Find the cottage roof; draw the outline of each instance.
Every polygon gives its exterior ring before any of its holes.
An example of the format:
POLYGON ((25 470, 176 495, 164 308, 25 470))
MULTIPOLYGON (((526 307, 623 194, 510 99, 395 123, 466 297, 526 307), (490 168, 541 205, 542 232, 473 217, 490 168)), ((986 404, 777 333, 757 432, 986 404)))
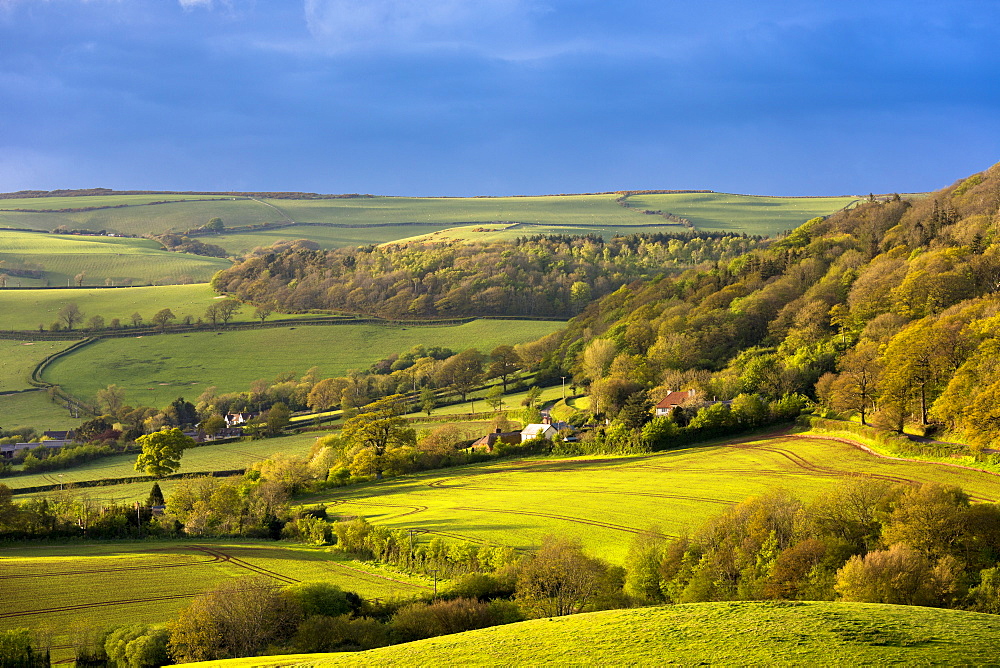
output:
POLYGON ((695 390, 682 391, 672 391, 656 404, 655 408, 662 409, 671 408, 675 406, 678 406, 695 397, 695 390))

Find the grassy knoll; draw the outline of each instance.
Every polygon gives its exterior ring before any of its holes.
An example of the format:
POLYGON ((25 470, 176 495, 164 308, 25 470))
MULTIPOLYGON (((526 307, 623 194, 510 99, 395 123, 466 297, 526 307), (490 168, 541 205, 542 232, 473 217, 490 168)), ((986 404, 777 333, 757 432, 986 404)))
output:
POLYGON ((952 610, 876 604, 819 602, 723 602, 598 612, 551 619, 542 619, 439 637, 363 652, 240 659, 192 664, 225 667, 287 665, 292 664, 330 666, 526 665, 705 665, 709 664, 730 665, 995 665, 1000 635, 1000 616, 952 610))
MULTIPOLYGON (((154 314, 164 308, 170 308, 179 321, 188 315, 196 320, 203 317, 207 308, 219 297, 206 282, 196 284, 135 287, 115 289, 83 289, 61 290, 48 289, 28 290, 0 290, 0 330, 37 330, 39 324, 47 325, 57 319, 59 310, 70 301, 76 303, 87 319, 94 315, 103 316, 107 326, 113 318, 118 318, 123 325, 131 325, 131 314, 138 312, 147 324, 154 314)), ((254 321, 252 307, 245 306, 233 317, 233 323, 254 321)), ((295 318, 295 315, 280 314, 274 317, 295 318)))
POLYGON ((0 427, 7 429, 23 426, 32 427, 39 431, 68 429, 79 425, 82 420, 78 418, 73 418, 64 406, 51 401, 47 392, 43 391, 32 392, 4 395, 0 395, 0 427))
POLYGON ((842 477, 864 474, 896 481, 929 481, 960 485, 977 500, 1000 500, 1000 477, 947 466, 880 459, 842 442, 793 436, 772 436, 746 442, 733 442, 632 457, 601 457, 507 461, 423 474, 329 492, 314 499, 331 504, 330 513, 367 516, 373 522, 397 527, 422 529, 430 535, 507 544, 520 548, 536 547, 544 535, 551 533, 579 538, 590 553, 621 564, 633 534, 655 525, 662 534, 677 535, 700 524, 735 502, 782 487, 805 500, 835 485, 842 477))
POLYGON ((316 365, 322 377, 340 375, 351 369, 367 368, 370 364, 391 354, 403 352, 417 344, 437 345, 459 350, 474 346, 487 352, 501 343, 514 344, 539 338, 561 327, 558 322, 478 320, 464 325, 436 326, 410 326, 354 324, 273 328, 258 330, 161 335, 100 341, 56 361, 45 371, 45 379, 61 385, 72 394, 82 397, 93 397, 97 390, 113 383, 125 388, 127 401, 135 405, 164 406, 178 396, 194 399, 208 386, 217 386, 220 392, 247 390, 254 379, 270 379, 283 372, 301 373, 316 365))
MULTIPOLYGON (((226 471, 246 468, 255 462, 280 454, 302 457, 307 455, 316 439, 325 433, 310 432, 286 437, 252 441, 205 445, 186 450, 181 461, 180 473, 195 472, 226 471)), ((141 475, 134 470, 136 454, 124 454, 94 460, 69 469, 5 478, 4 482, 16 493, 18 489, 44 485, 63 483, 69 485, 76 482, 129 477, 141 475)), ((148 482, 134 483, 125 491, 122 486, 79 488, 78 492, 97 497, 129 501, 146 498, 154 478, 150 477, 148 482)), ((165 494, 177 482, 172 480, 160 482, 165 494)))
POLYGON ((44 271, 41 279, 14 277, 8 280, 8 285, 26 287, 75 285, 75 277, 83 272, 84 285, 105 285, 109 280, 113 285, 136 284, 206 282, 218 271, 231 265, 227 260, 166 251, 161 245, 153 240, 112 237, 57 235, 37 232, 3 232, 0 236, 0 260, 10 267, 29 266, 44 271))
POLYGON ((638 195, 628 198, 629 205, 637 209, 658 210, 688 219, 699 229, 717 230, 751 234, 774 235, 796 227, 813 217, 828 215, 858 200, 854 197, 818 197, 798 198, 753 196, 716 193, 705 194, 693 193, 638 195))
POLYGON ((219 542, 194 540, 99 543, 80 543, 69 545, 5 545, 0 563, 0 629, 26 627, 54 633, 53 661, 71 658, 69 645, 78 629, 136 622, 167 623, 196 595, 232 577, 263 576, 283 585, 300 581, 328 581, 371 598, 412 597, 429 589, 425 579, 403 575, 351 561, 341 561, 324 549, 261 541, 219 542))

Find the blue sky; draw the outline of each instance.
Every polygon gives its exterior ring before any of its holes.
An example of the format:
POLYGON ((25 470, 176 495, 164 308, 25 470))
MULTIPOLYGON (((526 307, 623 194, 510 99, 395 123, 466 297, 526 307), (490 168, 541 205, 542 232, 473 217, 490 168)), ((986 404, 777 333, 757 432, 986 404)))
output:
POLYGON ((0 190, 105 187, 120 189, 285 190, 411 195, 537 194, 635 189, 702 188, 759 194, 847 194, 935 189, 1000 161, 1000 10, 995 0, 820 1, 526 0, 0 0, 0 190))

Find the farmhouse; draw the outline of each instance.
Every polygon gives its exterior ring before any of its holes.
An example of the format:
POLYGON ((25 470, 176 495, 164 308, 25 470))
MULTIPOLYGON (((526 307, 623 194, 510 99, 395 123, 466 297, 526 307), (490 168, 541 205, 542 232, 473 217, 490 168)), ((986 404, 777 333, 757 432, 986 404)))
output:
POLYGON ((258 415, 254 413, 244 412, 238 413, 230 413, 225 416, 226 426, 230 428, 247 423, 258 415))
POLYGON ((685 403, 691 403, 696 397, 696 390, 693 389, 685 391, 672 391, 654 406, 656 416, 667 416, 673 408, 680 407, 685 403))
POLYGON ((473 450, 481 448, 488 452, 492 452, 494 448, 497 444, 517 444, 521 442, 521 432, 517 431, 504 432, 498 427, 495 432, 485 435, 471 444, 470 448, 473 450))
POLYGON ((532 424, 527 425, 520 433, 521 443, 535 438, 542 437, 551 440, 558 432, 556 428, 551 424, 547 423, 532 424))

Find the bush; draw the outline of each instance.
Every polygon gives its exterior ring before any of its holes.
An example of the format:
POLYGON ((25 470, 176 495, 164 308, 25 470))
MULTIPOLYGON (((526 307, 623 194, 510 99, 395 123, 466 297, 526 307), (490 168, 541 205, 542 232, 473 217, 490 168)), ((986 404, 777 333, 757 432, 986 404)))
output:
POLYGON ((389 645, 388 629, 382 623, 366 617, 352 618, 347 615, 332 617, 320 615, 315 615, 306 618, 299 626, 292 641, 293 650, 300 653, 336 652, 343 651, 361 651, 389 645))
POLYGON ((491 604, 468 598, 459 598, 451 600, 439 601, 430 604, 421 602, 408 605, 399 610, 393 618, 391 624, 391 632, 394 642, 409 642, 415 640, 493 626, 498 623, 498 618, 491 604))

